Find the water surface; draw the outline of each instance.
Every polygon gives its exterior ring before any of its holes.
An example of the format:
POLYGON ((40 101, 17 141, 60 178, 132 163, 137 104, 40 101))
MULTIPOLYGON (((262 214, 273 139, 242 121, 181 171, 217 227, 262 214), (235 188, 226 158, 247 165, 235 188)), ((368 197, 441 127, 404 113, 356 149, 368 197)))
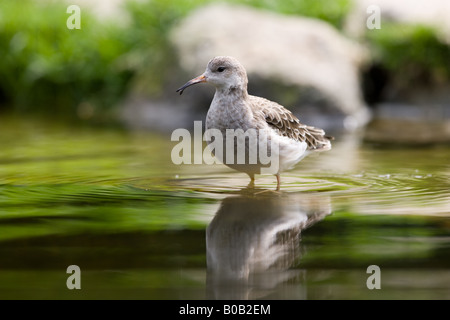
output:
POLYGON ((131 133, 115 129, 69 126, 46 121, 4 117, 0 122, 0 299, 349 299, 450 299, 450 147, 445 145, 418 147, 368 145, 361 142, 358 134, 337 137, 331 151, 306 158, 294 170, 283 174, 281 193, 273 192, 277 182, 273 176, 258 176, 255 189, 247 189, 248 177, 220 165, 173 165, 169 154, 174 144, 167 135, 138 132, 131 133), (77 264, 81 270, 81 290, 68 290, 66 268, 77 264), (367 289, 367 267, 378 265, 381 273, 381 289, 367 289))

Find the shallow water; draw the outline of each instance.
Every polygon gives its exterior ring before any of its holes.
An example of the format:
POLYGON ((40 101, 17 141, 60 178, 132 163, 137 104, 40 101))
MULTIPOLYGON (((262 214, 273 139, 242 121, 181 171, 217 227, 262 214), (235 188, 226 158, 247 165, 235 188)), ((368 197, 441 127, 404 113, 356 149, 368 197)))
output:
POLYGON ((274 192, 276 179, 271 176, 258 176, 255 189, 247 189, 248 177, 219 165, 172 165, 169 152, 175 144, 168 136, 145 133, 133 133, 104 128, 88 128, 7 117, 0 120, 0 299, 230 299, 450 299, 450 147, 385 147, 361 143, 358 135, 338 136, 331 151, 307 158, 292 171, 283 174, 281 193, 274 192), (69 290, 66 285, 69 275, 66 270, 69 265, 78 265, 81 271, 81 290, 69 290), (367 282, 371 274, 366 271, 371 264, 379 267, 381 289, 368 289, 367 282))

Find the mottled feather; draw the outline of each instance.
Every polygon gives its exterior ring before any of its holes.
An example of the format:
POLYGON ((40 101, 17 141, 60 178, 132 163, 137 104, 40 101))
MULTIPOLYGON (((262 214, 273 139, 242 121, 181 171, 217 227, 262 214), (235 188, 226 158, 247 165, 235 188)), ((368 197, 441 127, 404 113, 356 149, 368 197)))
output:
POLYGON ((300 142, 306 142, 308 146, 308 150, 317 151, 325 151, 331 148, 330 140, 333 140, 333 137, 327 136, 323 130, 318 128, 302 124, 296 116, 292 114, 292 112, 280 105, 272 101, 270 101, 264 98, 253 96, 249 96, 250 101, 254 110, 258 110, 260 112, 260 116, 263 116, 268 125, 274 129, 279 134, 300 142))

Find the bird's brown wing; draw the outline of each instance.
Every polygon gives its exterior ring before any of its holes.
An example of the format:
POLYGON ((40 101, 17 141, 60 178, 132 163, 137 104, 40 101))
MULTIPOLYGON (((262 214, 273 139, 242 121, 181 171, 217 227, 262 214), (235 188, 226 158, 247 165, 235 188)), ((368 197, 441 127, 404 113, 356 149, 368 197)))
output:
POLYGON ((276 130, 279 134, 301 142, 306 142, 308 146, 308 150, 323 151, 331 149, 331 145, 330 141, 335 138, 325 135, 324 130, 302 124, 296 116, 292 114, 292 112, 280 105, 276 103, 263 98, 251 96, 252 104, 257 110, 261 112, 269 126, 276 130))

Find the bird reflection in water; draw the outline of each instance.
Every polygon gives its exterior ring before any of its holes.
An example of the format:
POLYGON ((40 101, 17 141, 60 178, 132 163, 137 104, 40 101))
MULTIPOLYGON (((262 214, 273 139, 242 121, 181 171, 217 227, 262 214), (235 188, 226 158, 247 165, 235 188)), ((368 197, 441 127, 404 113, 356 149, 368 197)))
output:
MULTIPOLYGON (((321 220, 331 213, 331 206, 329 196, 318 193, 297 193, 293 194, 266 192, 244 189, 241 195, 233 196, 224 199, 215 216, 207 228, 206 233, 207 261, 207 294, 210 299, 253 299, 265 297, 274 293, 276 298, 280 298, 279 285, 302 277, 302 270, 297 267, 303 250, 300 244, 300 235, 302 230, 321 220)), ((304 298, 301 288, 296 288, 298 298, 304 298)))

